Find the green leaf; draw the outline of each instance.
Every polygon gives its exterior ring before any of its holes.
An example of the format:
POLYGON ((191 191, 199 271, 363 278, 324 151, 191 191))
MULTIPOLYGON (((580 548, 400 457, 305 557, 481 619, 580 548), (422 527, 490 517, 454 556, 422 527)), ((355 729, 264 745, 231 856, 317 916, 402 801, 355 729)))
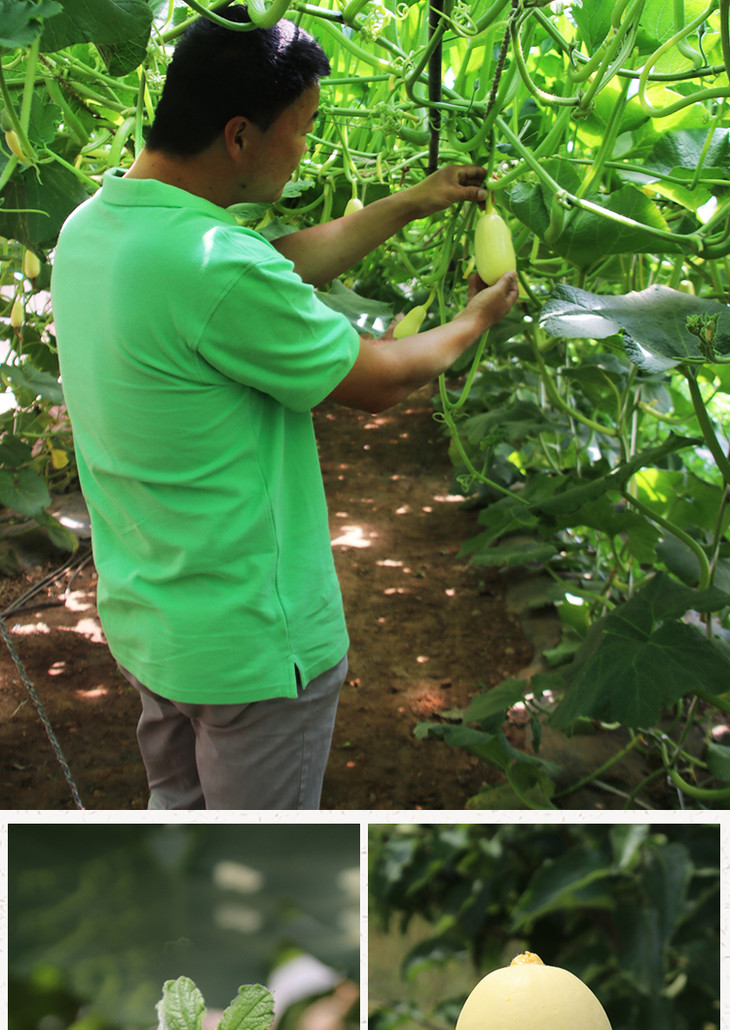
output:
POLYGON ((705 481, 685 469, 680 470, 657 467, 646 467, 637 473, 634 480, 637 491, 637 498, 666 518, 674 525, 684 529, 700 528, 712 534, 718 526, 718 517, 720 516, 719 528, 724 534, 730 526, 730 510, 723 509, 723 488, 705 481))
POLYGON ((459 554, 460 558, 475 552, 481 552, 490 547, 498 538, 518 532, 529 533, 537 528, 539 519, 529 508, 516 497, 504 497, 479 512, 478 523, 484 527, 484 532, 465 541, 462 545, 459 554))
POLYGON ((558 546, 548 542, 530 542, 520 541, 512 544, 508 543, 483 549, 473 554, 471 563, 481 566, 515 567, 535 563, 546 563, 558 553, 558 546))
POLYGON ((144 61, 146 55, 149 36, 149 29, 136 38, 127 40, 114 44, 97 43, 97 48, 106 66, 109 76, 122 77, 138 68, 144 61))
POLYGON ((266 1030, 271 1025, 274 1015, 274 1000, 271 991, 263 985, 254 984, 241 986, 238 995, 225 1011, 218 1024, 218 1030, 266 1030))
POLYGON ((717 128, 712 132, 711 141, 707 141, 707 131, 703 129, 682 129, 661 135, 646 159, 647 172, 654 170, 666 174, 673 174, 678 167, 691 171, 693 176, 702 161, 704 175, 711 167, 726 171, 730 165, 730 128, 717 128))
POLYGON ((477 722, 481 724, 483 729, 490 729, 495 733, 505 720, 507 711, 517 702, 523 699, 526 692, 531 690, 529 683, 523 680, 519 681, 511 677, 498 685, 473 697, 463 715, 463 722, 467 724, 477 722))
POLYGON ((720 610, 730 602, 730 595, 715 589, 697 591, 678 583, 662 573, 656 575, 632 599, 593 624, 566 675, 570 687, 551 718, 552 725, 565 730, 581 715, 638 729, 656 724, 664 709, 692 690, 693 685, 716 694, 726 693, 730 679, 730 653, 718 643, 710 640, 695 628, 679 620, 689 609, 706 612, 720 610))
POLYGON ((63 11, 45 24, 41 40, 41 49, 45 52, 54 52, 74 44, 86 42, 114 45, 149 35, 153 15, 150 6, 143 0, 63 0, 63 11))
POLYGON ((707 745, 707 761, 709 769, 713 776, 719 780, 726 783, 730 783, 730 747, 710 741, 707 745))
POLYGON ((528 886, 513 909, 513 931, 518 931, 551 911, 591 907, 612 908, 611 886, 604 881, 614 879, 614 870, 597 850, 585 848, 572 848, 560 857, 545 862, 533 876, 528 886))
POLYGON ((346 315, 352 326, 360 332, 380 337, 394 317, 394 309, 391 303, 386 303, 361 296, 338 280, 334 280, 327 291, 317 291, 318 298, 330 308, 346 315))
POLYGON ((5 212, 0 206, 0 234, 15 239, 31 249, 44 249, 55 244, 58 233, 65 219, 77 206, 88 198, 86 190, 78 176, 58 164, 43 164, 41 179, 32 168, 13 177, 2 193, 7 208, 26 213, 5 212))
POLYGON ((43 29, 43 20, 62 12, 62 5, 54 0, 0 0, 0 47, 17 48, 29 46, 43 29))
POLYGON ((45 510, 35 516, 36 521, 47 533, 53 544, 61 549, 72 553, 77 550, 79 543, 77 536, 70 530, 59 522, 55 517, 45 510))
POLYGON ((551 801, 554 786, 552 782, 543 777, 536 777, 535 782, 528 788, 520 787, 520 795, 516 792, 512 784, 507 782, 479 793, 467 800, 466 810, 522 810, 532 808, 544 810, 556 808, 551 801))
POLYGON ((536 404, 530 400, 513 400, 507 405, 494 407, 489 410, 473 416, 466 421, 461 429, 462 436, 475 446, 479 446, 484 437, 497 432, 500 439, 518 442, 529 436, 535 436, 542 432, 554 431, 556 427, 554 419, 536 404))
POLYGON ((0 465, 9 466, 16 468, 28 463, 32 458, 32 447, 25 441, 16 436, 6 435, 0 443, 0 465))
POLYGON ((201 1030, 203 1018, 206 1010, 203 996, 191 979, 183 976, 175 980, 165 981, 162 1000, 157 1004, 158 1018, 158 1030, 201 1030))
POLYGON ((56 377, 46 372, 41 372, 27 362, 23 366, 5 365, 0 365, 0 373, 3 379, 9 382, 16 396, 24 391, 32 400, 41 397, 55 404, 63 404, 63 395, 61 387, 56 377))
POLYGON ((664 371, 682 362, 703 363, 706 359, 700 350, 698 338, 686 328, 686 317, 695 314, 720 314, 715 349, 719 356, 730 356, 730 309, 722 304, 656 285, 642 291, 616 296, 594 294, 561 284, 543 307, 539 322, 549 334, 571 338, 602 339, 622 331, 625 349, 630 359, 639 367, 650 372, 664 371))
POLYGON ((647 900, 657 912, 657 926, 662 947, 667 947, 682 916, 686 899, 687 889, 693 874, 693 867, 688 852, 682 845, 675 843, 654 851, 651 861, 645 871, 645 885, 647 900))
MULTIPOLYGON (((591 511, 591 506, 609 491, 620 491, 631 478, 641 469, 659 462, 671 454, 691 446, 696 446, 701 442, 696 438, 679 437, 671 432, 663 443, 639 452, 626 462, 603 475, 596 474, 599 470, 598 465, 581 477, 570 474, 552 477, 557 487, 541 496, 537 493, 529 498, 532 511, 556 517, 563 528, 580 524, 583 512, 591 511)), ((528 491, 524 491, 523 496, 528 497, 528 491)), ((592 524, 587 514, 588 524, 592 524)))
POLYGON ((22 515, 36 517, 51 503, 51 498, 47 487, 42 478, 29 468, 22 468, 15 471, 0 469, 0 503, 22 515))
MULTIPOLYGON (((608 195, 590 193, 583 199, 596 203, 607 210, 631 219, 640 225, 627 225, 594 211, 576 207, 572 208, 561 233, 550 245, 553 251, 581 266, 591 265, 598 255, 629 253, 677 253, 682 251, 682 243, 660 237, 642 227, 646 226, 666 232, 669 227, 659 208, 643 191, 628 182, 608 195)), ((544 236, 549 224, 552 195, 543 184, 522 183, 508 191, 507 202, 514 214, 537 235, 544 236)), ((545 162, 545 169, 562 188, 573 194, 577 192, 579 180, 574 169, 565 167, 565 162, 553 160, 545 162)))
POLYGON ((613 11, 615 5, 613 0, 593 0, 589 3, 571 6, 571 13, 582 33, 589 54, 593 54, 598 45, 603 41, 610 31, 613 11))

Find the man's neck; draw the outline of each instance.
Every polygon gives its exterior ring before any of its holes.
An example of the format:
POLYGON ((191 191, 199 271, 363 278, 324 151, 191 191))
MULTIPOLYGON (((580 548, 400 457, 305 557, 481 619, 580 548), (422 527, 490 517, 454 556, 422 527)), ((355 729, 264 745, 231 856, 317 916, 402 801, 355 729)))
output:
POLYGON ((160 151, 149 151, 144 147, 125 174, 125 177, 157 180, 184 190, 225 208, 230 204, 224 184, 216 171, 215 162, 207 152, 204 160, 198 157, 182 159, 170 156, 160 151))

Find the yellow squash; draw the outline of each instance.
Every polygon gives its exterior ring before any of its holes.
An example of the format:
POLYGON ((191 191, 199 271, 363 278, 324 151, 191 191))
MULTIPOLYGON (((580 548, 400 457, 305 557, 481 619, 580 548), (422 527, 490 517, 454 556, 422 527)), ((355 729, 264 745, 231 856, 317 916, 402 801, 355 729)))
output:
POLYGON ((419 331, 420 327, 424 320, 427 313, 429 304, 428 303, 412 308, 396 326, 393 332, 394 339, 399 339, 403 337, 415 334, 419 331))
POLYGON ((577 976, 562 968, 545 965, 537 955, 527 952, 515 958, 509 966, 495 970, 480 981, 468 997, 458 1018, 455 1030, 612 1030, 607 1015, 595 995, 577 976))
POLYGON ((34 280, 40 274, 41 268, 40 260, 35 253, 27 249, 26 249, 24 253, 23 268, 25 276, 29 279, 34 280))
POLYGON ((10 321, 11 326, 15 329, 19 329, 23 325, 25 316, 23 299, 19 296, 17 296, 14 302, 11 310, 10 321))
POLYGON ((480 277, 488 285, 493 285, 505 273, 516 268, 516 260, 510 232, 503 218, 495 210, 487 210, 479 216, 476 226, 474 243, 476 266, 480 277))

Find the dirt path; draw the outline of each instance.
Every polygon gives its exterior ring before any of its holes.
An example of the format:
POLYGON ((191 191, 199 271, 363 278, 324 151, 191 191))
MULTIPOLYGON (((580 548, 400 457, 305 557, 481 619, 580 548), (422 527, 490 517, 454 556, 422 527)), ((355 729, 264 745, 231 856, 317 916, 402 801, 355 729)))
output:
MULTIPOLYGON (((458 809, 484 783, 486 773, 481 763, 440 743, 415 741, 413 725, 451 707, 462 707, 480 685, 492 685, 528 664, 533 654, 516 618, 505 611, 500 578, 473 570, 457 557, 461 542, 474 532, 476 516, 450 495, 453 476, 426 391, 378 418, 324 406, 315 414, 334 548, 351 634, 350 672, 342 697, 323 797, 323 809, 458 809)), ((146 785, 134 735, 139 700, 118 673, 105 646, 95 610, 95 573, 90 563, 72 577, 69 573, 33 601, 35 607, 8 617, 11 640, 48 715, 87 809, 140 809, 146 806, 146 785), (61 599, 67 590, 66 604, 44 607, 39 604, 61 599)), ((74 807, 70 789, 7 647, 0 640, 0 733, 2 773, 1 806, 8 809, 61 809, 74 807)), ((0 580, 0 610, 48 572, 39 565, 19 580, 0 580)))

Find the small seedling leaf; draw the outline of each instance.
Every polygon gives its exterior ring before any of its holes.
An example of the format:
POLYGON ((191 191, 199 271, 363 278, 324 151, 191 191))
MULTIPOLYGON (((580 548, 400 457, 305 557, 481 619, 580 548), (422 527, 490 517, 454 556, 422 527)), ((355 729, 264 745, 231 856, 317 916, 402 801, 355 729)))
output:
POLYGON ((158 1030, 201 1030, 203 1018, 206 1010, 203 996, 192 980, 186 977, 180 977, 176 980, 165 981, 162 1000, 157 1004, 158 1018, 158 1030))
POLYGON ((267 1030, 273 1021, 274 1013, 274 1001, 272 993, 265 986, 254 984, 240 986, 238 995, 223 1013, 218 1025, 218 1030, 267 1030))

